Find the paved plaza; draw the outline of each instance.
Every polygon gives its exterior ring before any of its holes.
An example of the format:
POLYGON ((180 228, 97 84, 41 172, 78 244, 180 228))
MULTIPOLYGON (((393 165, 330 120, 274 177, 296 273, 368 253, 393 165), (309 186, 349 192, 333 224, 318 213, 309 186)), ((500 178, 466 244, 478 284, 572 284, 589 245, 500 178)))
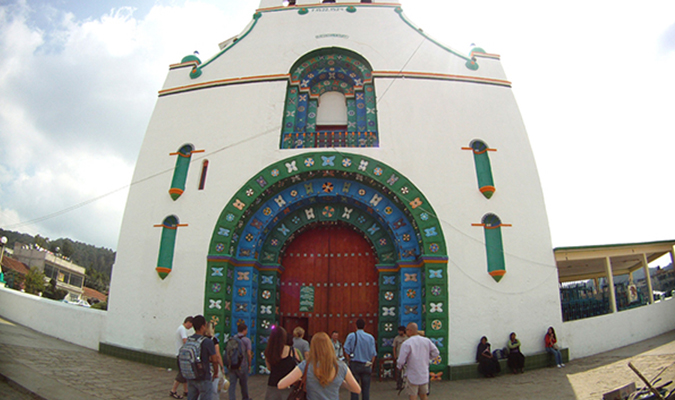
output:
MULTIPOLYGON (((94 399, 170 399, 168 394, 176 372, 115 358, 44 335, 22 326, 0 319, 0 398, 15 399, 75 400, 94 399)), ((630 360, 649 380, 660 374, 664 382, 675 378, 675 331, 610 352, 571 361, 564 369, 547 368, 516 375, 504 374, 493 379, 479 379, 450 382, 433 382, 430 399, 464 400, 485 399, 521 400, 525 399, 588 400, 600 400, 604 392, 631 382, 638 382, 638 377, 626 366, 630 360)), ((393 381, 378 382, 374 380, 370 399, 377 400, 406 398, 398 395, 393 381)), ((264 399, 266 376, 254 376, 250 381, 251 397, 256 400, 264 399)), ((340 400, 350 399, 348 393, 343 389, 340 400)), ((227 395, 221 395, 221 399, 227 399, 227 395)))

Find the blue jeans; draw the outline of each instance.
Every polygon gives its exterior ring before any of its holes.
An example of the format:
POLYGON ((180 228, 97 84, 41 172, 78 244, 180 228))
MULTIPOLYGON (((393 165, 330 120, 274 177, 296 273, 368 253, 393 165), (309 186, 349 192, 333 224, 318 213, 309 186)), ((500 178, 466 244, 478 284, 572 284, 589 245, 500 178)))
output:
POLYGON ((197 400, 199 397, 199 400, 213 400, 215 397, 215 393, 213 390, 213 385, 211 380, 188 380, 188 400, 197 400))
MULTIPOLYGON (((365 365, 365 363, 355 362, 351 361, 350 364, 350 368, 354 377, 361 387, 362 399, 365 400, 369 400, 369 392, 372 373, 372 368, 365 365)), ((351 392, 351 400, 359 400, 359 395, 351 392)))
POLYGON ((242 366, 242 368, 228 371, 228 379, 230 382, 230 386, 228 392, 229 400, 236 400, 236 392, 237 380, 241 381, 240 382, 241 388, 242 400, 250 400, 248 392, 248 366, 242 366))
POLYGON ((546 350, 549 354, 553 354, 555 358, 556 365, 561 365, 562 363, 562 355, 560 351, 551 347, 546 347, 546 350))

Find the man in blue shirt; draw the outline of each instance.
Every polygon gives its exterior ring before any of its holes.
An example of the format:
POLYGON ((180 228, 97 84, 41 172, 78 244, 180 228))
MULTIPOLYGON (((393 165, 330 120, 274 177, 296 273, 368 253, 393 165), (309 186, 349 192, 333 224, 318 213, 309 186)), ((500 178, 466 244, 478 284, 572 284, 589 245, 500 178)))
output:
MULTIPOLYGON (((375 360, 377 354, 374 337, 370 334, 364 331, 365 323, 364 319, 359 319, 356 323, 357 331, 349 334, 345 340, 344 349, 345 357, 348 358, 351 371, 354 376, 361 386, 363 400, 369 400, 369 393, 372 371, 372 366, 375 360)), ((358 394, 352 393, 351 400, 358 400, 358 394)))

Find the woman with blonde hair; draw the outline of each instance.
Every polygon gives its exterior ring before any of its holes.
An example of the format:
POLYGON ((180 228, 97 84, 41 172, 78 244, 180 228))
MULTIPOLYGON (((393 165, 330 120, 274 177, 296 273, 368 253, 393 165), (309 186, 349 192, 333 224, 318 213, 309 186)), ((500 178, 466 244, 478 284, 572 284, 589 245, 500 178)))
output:
POLYGON ((303 338, 305 331, 302 327, 298 326, 293 331, 293 347, 299 352, 301 356, 301 360, 306 360, 309 354, 309 350, 310 344, 303 338))
POLYGON ((348 389, 353 393, 357 394, 361 392, 360 386, 345 363, 337 359, 330 337, 324 332, 319 332, 312 337, 308 360, 303 361, 278 383, 277 388, 284 389, 301 379, 306 370, 306 383, 307 399, 312 400, 338 400, 340 386, 344 381, 348 389))

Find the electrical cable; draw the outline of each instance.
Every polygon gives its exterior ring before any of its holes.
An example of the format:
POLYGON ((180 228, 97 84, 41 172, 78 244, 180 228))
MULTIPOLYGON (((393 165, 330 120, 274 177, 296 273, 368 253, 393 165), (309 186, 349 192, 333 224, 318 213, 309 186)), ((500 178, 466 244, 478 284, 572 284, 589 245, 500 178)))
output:
MULTIPOLYGON (((90 199, 58 211, 30 220, 7 225, 5 229, 13 229, 51 219, 73 211, 114 194, 118 192, 162 175, 173 172, 176 168, 169 168, 133 182, 96 197, 90 199)), ((282 127, 278 125, 263 132, 231 144, 222 147, 213 151, 191 158, 190 163, 193 163, 223 151, 227 150, 272 133, 279 132, 282 127)), ((447 221, 438 217, 432 210, 427 209, 426 205, 420 205, 420 209, 442 222, 443 225, 451 228, 466 238, 478 244, 485 245, 483 241, 479 240, 447 221)), ((557 267, 553 266, 519 256, 515 254, 504 252, 504 256, 509 256, 536 265, 557 270, 557 267)), ((399 75, 415 56, 421 47, 428 39, 424 36, 422 40, 416 47, 403 65, 399 70, 399 75)), ((390 83, 383 92, 382 95, 377 97, 376 104, 379 104, 397 80, 396 78, 392 78, 390 83)), ((336 153, 346 156, 340 150, 333 148, 336 153)), ((448 261, 453 264, 461 270, 463 270, 449 258, 448 261)), ((463 271, 466 276, 470 278, 470 275, 463 271)), ((402 197, 408 200, 403 194, 402 197)))

